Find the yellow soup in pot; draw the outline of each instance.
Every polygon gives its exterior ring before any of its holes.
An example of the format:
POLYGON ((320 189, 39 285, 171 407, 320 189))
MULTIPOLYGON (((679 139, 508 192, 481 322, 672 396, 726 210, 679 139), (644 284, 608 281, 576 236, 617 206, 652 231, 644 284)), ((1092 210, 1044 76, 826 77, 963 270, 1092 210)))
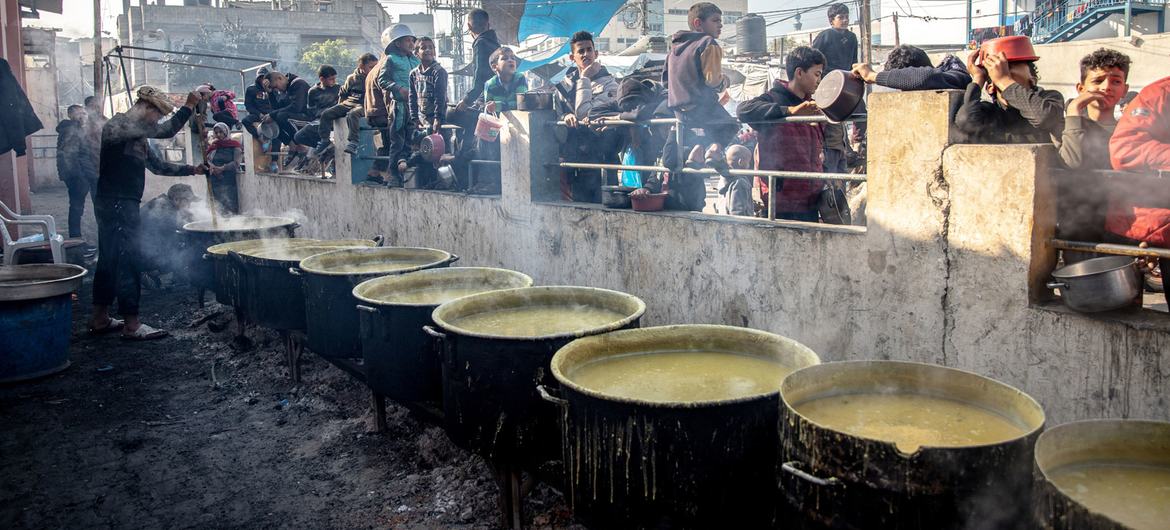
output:
POLYGON ((1048 478, 1064 493, 1089 509, 1136 530, 1162 530, 1170 528, 1170 466, 1143 465, 1120 462, 1091 462, 1060 467, 1047 473, 1048 478))
POLYGON ((429 305, 439 305, 455 299, 497 289, 486 285, 472 285, 474 286, 437 287, 425 288, 394 292, 378 298, 382 301, 393 303, 429 305))
POLYGON ((602 327, 624 319, 628 315, 609 309, 587 305, 559 306, 529 306, 496 310, 490 310, 461 317, 449 322, 454 326, 474 333, 515 337, 534 337, 569 333, 602 327))
POLYGON ((892 442, 903 452, 912 453, 922 446, 945 447, 961 447, 1006 442, 1026 434, 1027 430, 1005 417, 974 405, 948 399, 916 394, 896 394, 863 393, 839 395, 812 400, 795 406, 797 412, 820 426, 860 437, 892 442))
POLYGON ((597 359, 579 366, 565 376, 584 388, 615 397, 662 403, 695 402, 726 400, 777 392, 784 378, 793 369, 771 359, 739 353, 704 351, 670 351, 634 353, 597 359))

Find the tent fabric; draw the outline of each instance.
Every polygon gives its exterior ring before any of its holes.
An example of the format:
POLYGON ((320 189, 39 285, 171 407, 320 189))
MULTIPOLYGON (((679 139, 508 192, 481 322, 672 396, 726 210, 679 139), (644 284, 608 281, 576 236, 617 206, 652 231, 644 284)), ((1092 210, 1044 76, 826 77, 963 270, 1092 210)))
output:
POLYGON ((485 0, 484 7, 488 12, 501 43, 522 43, 531 38, 543 36, 555 40, 553 47, 537 51, 521 50, 518 54, 522 60, 519 70, 526 71, 557 60, 569 51, 569 39, 573 33, 584 30, 596 35, 602 31, 616 12, 625 4, 625 0, 503 0, 497 1, 485 0))

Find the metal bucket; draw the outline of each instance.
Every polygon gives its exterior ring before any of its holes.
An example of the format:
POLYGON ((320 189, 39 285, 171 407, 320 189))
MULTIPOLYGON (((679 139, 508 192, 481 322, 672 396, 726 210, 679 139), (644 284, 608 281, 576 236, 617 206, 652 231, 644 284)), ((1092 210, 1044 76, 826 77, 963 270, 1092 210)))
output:
POLYGON ((554 353, 566 344, 578 338, 637 326, 645 309, 644 302, 629 294, 596 288, 559 286, 555 287, 532 287, 494 291, 460 298, 439 306, 431 316, 442 332, 431 331, 442 339, 442 365, 444 420, 448 435, 458 444, 472 449, 492 460, 535 470, 559 457, 560 445, 556 411, 543 401, 534 384, 553 385, 549 364, 554 353), (517 310, 539 311, 548 314, 580 309, 614 312, 615 318, 605 323, 535 335, 465 329, 459 321, 474 315, 487 315, 517 310))
MULTIPOLYGON (((790 339, 753 329, 710 325, 680 325, 620 331, 574 340, 555 354, 550 367, 561 388, 561 398, 545 397, 562 406, 562 455, 574 516, 592 527, 687 528, 761 528, 770 525, 774 512, 779 395, 780 383, 788 372, 821 362, 812 350, 790 339), (622 364, 639 392, 600 388, 581 381, 580 374, 599 363, 632 361, 641 356, 640 365, 622 364), (701 360, 691 352, 702 352, 724 362, 743 361, 738 369, 770 374, 766 385, 757 385, 748 373, 719 373, 710 365, 693 366, 701 360), (704 395, 696 398, 652 397, 648 389, 662 389, 662 379, 689 362, 695 371, 675 375, 676 387, 661 392, 676 392, 681 388, 704 395)), ((607 376, 608 384, 622 384, 607 376)))
POLYGON ((1049 429, 1038 438, 1035 448, 1035 517, 1040 528, 1056 530, 1149 530, 1170 526, 1170 422, 1113 419, 1072 422, 1049 429))
POLYGON ((69 366, 68 350, 72 332, 72 293, 80 288, 86 269, 71 264, 30 264, 22 265, 0 266, 0 383, 16 382, 44 376, 63 370, 69 366))
MULTIPOLYGON (((985 528, 1014 528, 1027 518, 1030 509, 1032 448, 1044 425, 1045 416, 1038 402, 1011 386, 969 372, 928 364, 891 361, 848 361, 812 366, 789 375, 781 386, 779 484, 787 504, 810 525, 849 529, 960 529, 977 520, 985 528), (809 404, 824 399, 853 397, 853 408, 881 402, 868 396, 945 400, 1014 426, 982 443, 947 443, 921 442, 912 447, 899 447, 894 440, 864 437, 842 428, 826 427, 809 418, 809 404)), ((903 428, 918 433, 931 425, 912 423, 903 428)), ((862 424, 873 419, 868 415, 856 420, 862 424)), ((913 410, 929 410, 926 404, 913 410)))
POLYGON ((302 275, 308 347, 323 358, 361 358, 362 352, 359 331, 359 317, 352 291, 356 285, 372 278, 389 275, 398 275, 420 270, 444 267, 458 260, 458 256, 436 249, 412 247, 387 247, 337 250, 316 255, 302 260, 293 273, 302 275))
POLYGON ((431 315, 438 306, 457 297, 496 290, 532 286, 533 280, 522 273, 504 269, 469 267, 453 267, 415 272, 396 276, 387 276, 366 281, 355 287, 352 292, 358 303, 361 345, 368 386, 374 393, 407 403, 441 402, 441 360, 434 347, 433 339, 422 330, 423 326, 433 325, 431 315))

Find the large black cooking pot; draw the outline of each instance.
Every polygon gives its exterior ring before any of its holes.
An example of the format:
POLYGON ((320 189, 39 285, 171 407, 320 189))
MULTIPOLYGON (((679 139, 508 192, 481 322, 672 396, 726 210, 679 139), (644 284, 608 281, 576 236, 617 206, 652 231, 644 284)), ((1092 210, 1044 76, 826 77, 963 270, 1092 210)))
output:
POLYGON ((549 369, 550 360, 557 350, 577 338, 638 326, 646 307, 643 301, 629 294, 596 288, 561 286, 557 287, 531 287, 494 291, 460 298, 440 305, 431 316, 442 333, 429 329, 443 339, 442 354, 443 406, 447 434, 458 444, 476 451, 492 460, 533 470, 558 458, 560 445, 556 410, 542 400, 534 385, 555 385, 549 369), (460 321, 466 318, 508 314, 513 311, 537 311, 545 315, 564 315, 568 311, 590 311, 594 310, 612 311, 616 317, 602 324, 578 327, 567 319, 553 318, 546 325, 555 332, 535 335, 500 328, 490 331, 466 329, 460 321))
POLYGON ((404 403, 441 403, 441 364, 432 340, 423 330, 423 326, 433 325, 431 314, 441 304, 459 297, 496 290, 532 286, 533 280, 522 273, 504 269, 469 267, 453 267, 428 270, 367 280, 354 288, 352 292, 358 303, 361 345, 368 386, 376 394, 389 397, 404 403))
POLYGON ((241 295, 243 305, 250 320, 261 326, 279 330, 305 330, 304 296, 300 278, 289 271, 302 260, 310 256, 343 248, 376 246, 376 242, 372 240, 325 240, 312 245, 275 249, 261 249, 242 252, 229 252, 230 259, 235 259, 243 275, 241 295))
POLYGON ((563 406, 562 429, 564 471, 575 517, 594 528, 762 528, 770 524, 774 513, 779 387, 786 373, 821 362, 812 350, 788 338, 746 328, 709 325, 681 325, 621 331, 578 339, 558 351, 551 362, 551 371, 561 386, 562 398, 545 397, 563 406), (616 361, 612 369, 631 374, 628 381, 606 376, 604 386, 581 375, 593 367, 616 361), (696 353, 725 364, 742 356, 754 361, 721 373, 716 366, 702 364, 696 353), (622 361, 643 360, 636 369, 622 361), (766 371, 767 377, 757 381, 750 378, 766 371))
MULTIPOLYGON (((1019 528, 1029 517, 1033 447, 1046 419, 1038 402, 1013 387, 973 373, 935 365, 892 361, 849 361, 812 366, 789 375, 781 386, 779 485, 790 507, 810 526, 852 529, 900 529, 1019 528), (894 442, 862 437, 814 423, 800 410, 816 400, 850 395, 860 402, 873 395, 937 398, 969 405, 998 416, 1016 427, 1019 435, 983 445, 922 446, 902 451, 894 442)), ((927 425, 901 425, 906 429, 926 429, 927 425)))
POLYGON ((1048 430, 1039 437, 1035 447, 1035 514, 1039 528, 1057 530, 1149 530, 1170 528, 1170 423, 1138 420, 1092 420, 1064 424, 1048 430))
POLYGON ((360 358, 362 354, 359 330, 358 314, 352 292, 356 285, 372 278, 447 266, 459 257, 441 250, 411 247, 387 247, 336 250, 304 259, 290 272, 303 276, 304 307, 309 348, 322 357, 331 358, 360 358))
POLYGON ((219 303, 243 309, 240 294, 242 288, 240 271, 236 261, 228 258, 229 252, 252 252, 262 249, 268 249, 287 248, 297 246, 304 246, 319 242, 315 239, 287 238, 275 239, 250 239, 217 244, 207 248, 207 252, 203 256, 203 260, 211 262, 214 272, 214 287, 216 298, 219 303))
POLYGON ((184 225, 182 231, 187 239, 186 254, 183 261, 189 265, 191 282, 194 286, 205 289, 215 288, 215 273, 213 263, 201 258, 209 247, 222 243, 241 240, 255 239, 292 238, 299 225, 295 220, 285 217, 250 216, 237 216, 219 219, 214 223, 210 220, 195 221, 184 225))

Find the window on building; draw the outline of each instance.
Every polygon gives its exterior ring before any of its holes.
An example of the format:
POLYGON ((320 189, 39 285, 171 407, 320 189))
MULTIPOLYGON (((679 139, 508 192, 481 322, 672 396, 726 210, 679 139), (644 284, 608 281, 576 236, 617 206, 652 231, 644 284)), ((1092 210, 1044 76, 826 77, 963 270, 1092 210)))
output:
POLYGON ((684 9, 669 9, 667 14, 676 15, 680 15, 685 16, 688 14, 688 10, 684 9))

